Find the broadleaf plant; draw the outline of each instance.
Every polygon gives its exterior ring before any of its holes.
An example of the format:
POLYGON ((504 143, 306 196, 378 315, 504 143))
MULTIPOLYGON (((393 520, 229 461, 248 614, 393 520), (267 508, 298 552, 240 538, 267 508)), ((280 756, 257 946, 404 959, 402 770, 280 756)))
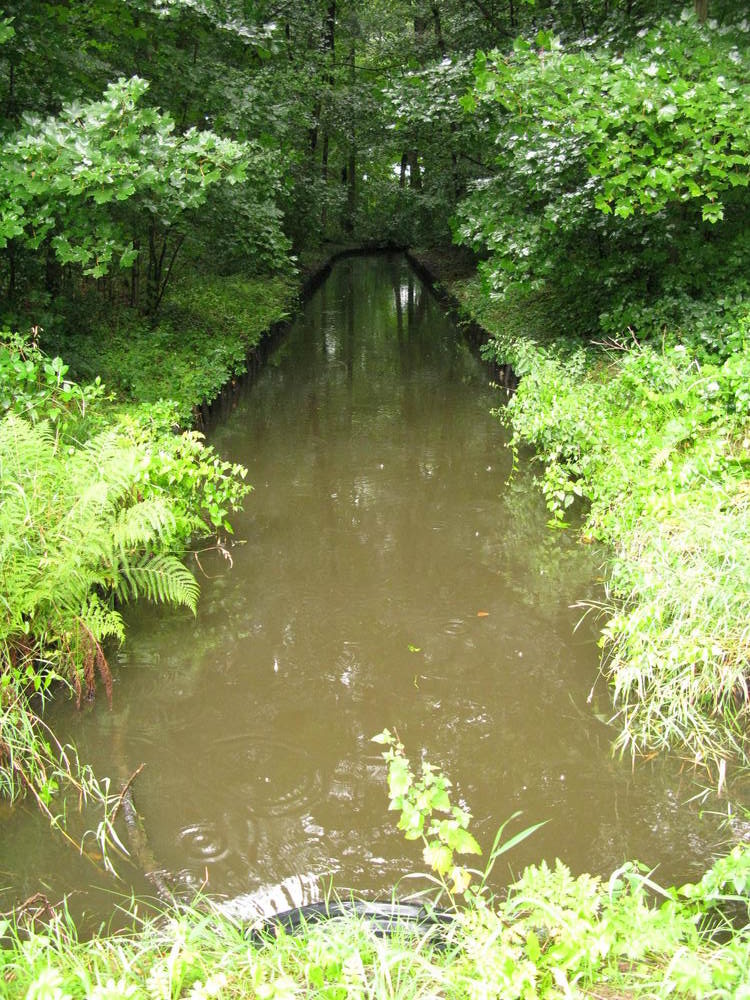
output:
POLYGON ((482 855, 482 849, 469 829, 473 816, 466 807, 452 803, 450 791, 452 784, 447 776, 427 761, 422 761, 419 777, 414 771, 398 736, 385 729, 371 740, 386 747, 382 755, 388 766, 389 810, 401 812, 397 827, 403 831, 407 840, 422 840, 423 856, 439 886, 436 902, 446 895, 452 906, 457 909, 459 896, 472 905, 483 906, 486 902, 488 877, 497 858, 530 835, 543 824, 537 823, 521 831, 504 843, 501 839, 507 823, 518 817, 516 812, 498 831, 484 872, 460 864, 456 855, 482 855), (479 876, 478 882, 474 883, 474 876, 479 876))

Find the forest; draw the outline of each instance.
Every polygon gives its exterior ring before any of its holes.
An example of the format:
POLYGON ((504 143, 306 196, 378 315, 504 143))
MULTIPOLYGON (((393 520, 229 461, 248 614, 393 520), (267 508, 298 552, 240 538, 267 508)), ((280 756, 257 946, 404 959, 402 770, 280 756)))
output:
MULTIPOLYGON (((608 551, 604 596, 598 608, 602 675, 610 685, 613 748, 638 762, 659 754, 678 755, 721 796, 743 785, 750 762, 750 225, 750 20, 743 0, 696 0, 685 7, 658 0, 0 0, 0 795, 10 803, 29 797, 65 837, 60 798, 73 789, 102 810, 97 833, 104 855, 116 839, 117 795, 45 722, 45 706, 68 693, 76 705, 112 695, 113 650, 125 639, 124 605, 139 599, 195 609, 200 589, 187 557, 197 544, 222 549, 251 487, 243 466, 225 460, 201 433, 210 404, 246 371, 265 333, 295 312, 303 282, 335 254, 357 248, 408 248, 464 320, 485 330, 484 357, 513 371, 519 387, 495 415, 509 428, 514 463, 533 461, 549 515, 549 532, 570 531, 608 551)), ((698 883, 655 909, 647 899, 648 877, 629 870, 611 891, 539 871, 496 912, 479 893, 469 907, 471 932, 497 944, 492 985, 478 966, 441 971, 443 996, 575 996, 581 983, 614 982, 612 995, 750 996, 747 938, 750 853, 736 846, 698 883), (745 916, 716 937, 718 901, 728 896, 745 916), (551 898, 560 913, 532 918, 518 900, 551 898), (635 938, 642 922, 652 921, 658 946, 635 938), (574 949, 570 907, 577 908, 581 947, 574 949), (626 956, 634 978, 618 986, 626 956), (510 934, 515 905, 524 934, 510 934)), ((11 996, 294 996, 314 987, 322 996, 399 995, 350 979, 344 957, 312 958, 294 951, 255 966, 256 984, 244 994, 232 968, 195 966, 161 993, 144 991, 113 958, 80 958, 77 970, 56 971, 21 929, 0 963, 11 996)), ((389 751, 401 809, 408 795, 400 745, 389 751)), ((466 841, 453 838, 435 869, 443 880, 466 841)), ((164 927, 153 925, 147 966, 162 960, 164 927)), ((194 913, 187 935, 207 932, 194 913)), ((361 954, 360 927, 346 948, 361 954)), ((451 900, 465 893, 453 879, 451 900)))

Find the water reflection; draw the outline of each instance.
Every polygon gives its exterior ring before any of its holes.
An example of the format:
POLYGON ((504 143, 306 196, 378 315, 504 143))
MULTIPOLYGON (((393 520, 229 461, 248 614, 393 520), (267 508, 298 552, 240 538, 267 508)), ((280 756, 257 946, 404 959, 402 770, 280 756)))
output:
MULTIPOLYGON (((562 857, 575 869, 607 873, 628 857, 660 864, 664 880, 684 880, 699 870, 720 835, 684 803, 694 792, 690 777, 663 760, 634 771, 611 755, 606 688, 597 687, 598 707, 586 703, 597 670, 596 627, 570 605, 598 595, 599 556, 567 533, 552 532, 528 463, 513 474, 501 427, 488 413, 498 401, 485 370, 402 259, 381 257, 340 262, 266 368, 212 438, 226 458, 247 464, 255 489, 237 523, 232 568, 217 554, 200 557, 205 577, 198 616, 147 608, 131 609, 128 643, 119 656, 113 711, 102 702, 78 716, 62 706, 56 716, 99 769, 119 780, 145 762, 134 789, 153 853, 178 890, 203 887, 231 898, 274 899, 274 884, 313 893, 314 878, 335 875, 337 886, 389 891, 402 874, 422 864, 417 846, 404 842, 387 811, 384 765, 370 737, 385 726, 396 727, 408 748, 445 769, 475 813, 477 835, 489 844, 499 823, 520 808, 524 823, 550 822, 508 858, 515 871, 534 859, 562 857)), ((54 892, 91 884, 92 874, 56 846, 32 810, 3 823, 7 894, 16 898, 44 880, 54 892)), ((137 872, 126 873, 137 891, 145 887, 137 872)))

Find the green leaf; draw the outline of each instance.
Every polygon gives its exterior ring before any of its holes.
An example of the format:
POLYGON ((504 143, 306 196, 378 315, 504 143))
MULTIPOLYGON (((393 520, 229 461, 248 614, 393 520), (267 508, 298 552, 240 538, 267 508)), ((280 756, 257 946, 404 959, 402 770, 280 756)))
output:
POLYGON ((451 845, 457 853, 481 855, 482 851, 476 839, 466 830, 460 828, 454 832, 451 845))
POLYGON ((423 853, 424 860, 430 867, 440 875, 444 875, 451 869, 453 860, 453 853, 448 846, 437 843, 432 843, 424 848, 423 853))
POLYGON ((397 757, 390 763, 388 777, 389 791, 392 798, 403 795, 410 789, 412 782, 412 776, 407 762, 401 758, 397 757))
POLYGON ((661 107, 657 112, 657 120, 670 122, 674 120, 678 112, 676 105, 672 104, 668 104, 661 107))

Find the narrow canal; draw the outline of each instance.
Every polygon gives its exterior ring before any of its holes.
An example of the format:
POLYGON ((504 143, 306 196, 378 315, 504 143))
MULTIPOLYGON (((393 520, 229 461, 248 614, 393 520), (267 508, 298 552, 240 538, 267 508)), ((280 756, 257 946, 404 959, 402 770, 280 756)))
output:
MULTIPOLYGON (((330 875, 338 887, 388 892, 404 873, 423 868, 418 846, 404 841, 387 809, 384 767, 371 737, 385 727, 396 729, 410 752, 444 769, 475 816, 474 833, 488 847, 499 824, 519 809, 523 815, 510 832, 546 819, 547 825, 512 853, 495 874, 500 884, 532 860, 563 858, 574 870, 606 874, 629 857, 659 866, 656 877, 666 882, 695 876, 721 838, 716 824, 699 817, 693 782, 670 761, 632 767, 612 756, 608 693, 597 677, 596 624, 573 604, 600 596, 600 554, 578 543, 573 532, 551 531, 527 458, 513 476, 503 428, 489 413, 503 398, 489 383, 490 375, 401 256, 341 260, 258 376, 210 438, 224 456, 247 465, 254 489, 237 524, 229 559, 213 551, 199 555, 202 595, 198 616, 145 607, 129 611, 128 642, 118 655, 113 709, 102 698, 87 712, 56 705, 55 721, 97 770, 116 781, 145 764, 133 787, 153 855, 176 891, 204 890, 230 898, 253 894, 279 907, 320 893, 310 882, 330 875)), ((53 836, 29 803, 2 818, 2 904, 20 900, 41 889, 53 901, 74 890, 78 909, 106 914, 118 891, 152 892, 139 873, 123 863, 124 885, 110 883, 53 836)))

